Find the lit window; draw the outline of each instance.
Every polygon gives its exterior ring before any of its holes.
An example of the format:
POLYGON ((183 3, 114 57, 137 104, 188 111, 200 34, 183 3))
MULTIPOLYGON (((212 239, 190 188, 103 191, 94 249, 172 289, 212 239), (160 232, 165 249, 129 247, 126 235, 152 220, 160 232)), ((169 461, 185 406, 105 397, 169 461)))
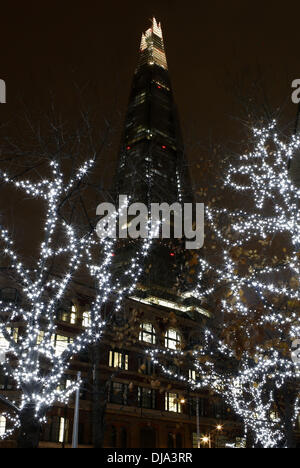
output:
POLYGON ((168 329, 165 335, 165 345, 168 349, 172 349, 175 350, 180 348, 181 340, 180 334, 174 329, 168 329))
POLYGON ((56 355, 60 356, 66 349, 68 346, 73 340, 72 338, 66 336, 60 335, 53 335, 52 338, 52 342, 55 349, 56 355))
POLYGON ((126 384, 121 383, 117 382, 113 382, 110 389, 109 399, 110 403, 113 403, 123 405, 127 405, 128 395, 128 385, 126 384))
POLYGON ((70 317, 70 323, 72 324, 76 324, 77 315, 77 311, 75 305, 72 305, 70 317))
POLYGON ((83 312, 82 321, 82 326, 86 328, 90 327, 91 323, 91 315, 89 311, 85 311, 87 312, 83 312))
POLYGON ((151 323, 145 322, 141 324, 141 330, 139 336, 139 340, 147 343, 156 344, 156 334, 154 326, 151 323))
POLYGON ((61 443, 65 442, 64 441, 65 427, 65 418, 61 417, 59 423, 59 440, 57 440, 61 443))
POLYGON ((128 370, 128 354, 120 352, 114 351, 110 351, 109 354, 109 367, 118 368, 122 369, 123 370, 128 370))
POLYGON ((59 314, 59 319, 65 322, 72 324, 76 324, 77 320, 77 310, 75 305, 74 304, 71 306, 71 310, 61 310, 59 314))
POLYGON ((275 411, 271 411, 270 414, 270 419, 273 421, 275 421, 279 419, 279 416, 277 412, 275 411))
POLYGON ((140 356, 138 359, 138 372, 147 375, 153 375, 154 373, 154 366, 151 360, 140 356))
POLYGON ((19 330, 20 329, 16 328, 7 327, 7 329, 13 339, 16 343, 18 342, 19 334, 19 330))
POLYGON ((6 418, 2 415, 0 415, 0 436, 3 436, 5 434, 6 428, 6 418))
POLYGON ((180 413, 182 412, 182 406, 179 399, 179 395, 175 393, 171 393, 167 392, 166 394, 165 392, 165 411, 180 413))
MULTIPOLYGON (((0 332, 0 353, 1 355, 5 355, 9 348, 9 343, 4 336, 2 332, 0 332)), ((15 328, 7 327, 7 330, 8 332, 16 343, 18 342, 18 338, 19 332, 18 328, 15 328)))
POLYGON ((39 331, 37 338, 37 343, 39 346, 42 342, 44 338, 45 332, 43 331, 39 331))
POLYGON ((4 337, 3 333, 1 331, 0 334, 0 354, 6 354, 7 351, 9 347, 9 343, 4 337))

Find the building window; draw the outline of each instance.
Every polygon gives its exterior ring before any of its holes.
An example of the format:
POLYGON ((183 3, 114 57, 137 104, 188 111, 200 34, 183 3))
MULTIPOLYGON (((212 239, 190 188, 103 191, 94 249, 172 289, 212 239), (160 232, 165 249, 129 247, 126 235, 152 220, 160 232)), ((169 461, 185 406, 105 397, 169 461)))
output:
MULTIPOLYGON (((208 417, 209 415, 209 404, 208 399, 204 398, 198 398, 199 410, 199 416, 204 417, 208 417)), ((191 398, 189 407, 190 405, 191 414, 195 416, 197 413, 197 398, 191 398)))
POLYGON ((65 418, 61 417, 59 423, 59 435, 58 440, 61 444, 62 443, 64 442, 65 432, 65 418))
POLYGON ((77 310, 75 305, 73 304, 72 303, 69 310, 60 310, 59 313, 59 319, 64 322, 65 322, 72 324, 76 324, 77 320, 77 310))
POLYGON ((150 409, 155 409, 156 405, 156 391, 152 389, 143 387, 138 387, 138 403, 139 407, 150 409))
POLYGON ((175 443, 174 439, 175 437, 173 433, 168 433, 168 448, 171 449, 175 448, 175 444, 174 441, 175 443))
POLYGON ((152 344, 156 344, 156 334, 154 326, 151 323, 145 322, 141 324, 141 330, 139 336, 139 340, 144 342, 152 344))
POLYGON ((0 354, 6 354, 6 353, 8 350, 9 346, 9 342, 7 341, 1 331, 0 333, 0 354))
POLYGON ((0 299, 4 302, 11 302, 11 303, 15 302, 19 302, 20 298, 19 293, 16 289, 12 288, 4 288, 0 290, 0 299))
POLYGON ((182 406, 179 400, 179 395, 175 393, 169 393, 168 391, 165 395, 165 411, 180 413, 182 412, 182 406))
POLYGON ((189 369, 189 379, 195 381, 199 380, 200 376, 198 372, 197 371, 193 369, 189 369))
POLYGON ((109 399, 110 403, 118 404, 123 405, 127 405, 128 397, 128 385, 123 383, 115 382, 111 383, 109 399))
POLYGON ((127 431, 125 427, 122 427, 120 431, 120 444, 121 448, 127 448, 127 431))
POLYGON ((53 415, 51 422, 44 427, 44 434, 43 439, 46 441, 63 443, 68 441, 68 420, 62 417, 54 416, 53 415))
POLYGON ((13 388, 13 380, 10 378, 4 375, 0 368, 0 390, 12 390, 13 388))
POLYGON ((72 304, 70 316, 70 323, 72 324, 76 324, 77 318, 77 310, 75 305, 73 304, 72 304))
POLYGON ((52 340, 53 347, 55 348, 55 352, 57 356, 60 356, 66 349, 71 342, 73 342, 73 339, 70 337, 65 336, 61 335, 55 335, 57 334, 53 335, 51 340, 52 340))
MULTIPOLYGON (((4 336, 2 332, 0 332, 0 354, 4 354, 5 355, 9 348, 9 343, 4 336)), ((7 327, 7 331, 10 335, 13 340, 17 343, 18 341, 19 334, 19 330, 20 329, 16 328, 7 327)))
POLYGON ((109 354, 109 367, 118 368, 124 370, 128 370, 128 354, 124 353, 125 352, 110 351, 109 354))
POLYGON ((143 374, 146 375, 153 375, 154 373, 154 366, 151 360, 144 357, 139 356, 138 359, 138 372, 143 374))
POLYGON ((109 426, 107 433, 108 441, 108 446, 112 448, 116 448, 117 444, 117 434, 116 427, 112 425, 113 426, 109 426))
POLYGON ((183 446, 182 435, 181 433, 177 433, 176 436, 176 447, 177 449, 181 449, 183 446))
POLYGON ((152 449, 156 447, 156 433, 154 428, 150 427, 142 427, 140 431, 140 448, 148 448, 152 449))
POLYGON ((91 323, 91 315, 89 311, 85 311, 84 313, 83 311, 82 320, 82 326, 86 328, 90 327, 91 323))
POLYGON ((175 350, 180 348, 181 342, 181 337, 177 330, 171 328, 167 330, 165 336, 165 345, 168 349, 172 349, 175 350))
POLYGON ((2 415, 0 415, 0 436, 3 436, 5 434, 6 430, 6 418, 2 415))
POLYGON ((193 432, 192 435, 192 448, 198 448, 198 436, 196 432, 193 432))

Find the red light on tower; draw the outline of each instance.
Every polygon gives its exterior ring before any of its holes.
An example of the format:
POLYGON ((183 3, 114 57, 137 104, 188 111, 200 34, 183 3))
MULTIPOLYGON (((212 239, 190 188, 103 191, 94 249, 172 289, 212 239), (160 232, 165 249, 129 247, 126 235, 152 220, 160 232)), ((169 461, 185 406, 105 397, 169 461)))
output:
POLYGON ((166 149, 166 146, 164 145, 161 146, 162 149, 166 149))
POLYGON ((158 87, 156 88, 161 89, 161 86, 159 85, 156 86, 158 87))
POLYGON ((170 255, 172 257, 176 256, 175 255, 175 253, 171 252, 170 255))
POLYGON ((127 146, 126 149, 126 150, 130 150, 131 148, 131 146, 127 146))

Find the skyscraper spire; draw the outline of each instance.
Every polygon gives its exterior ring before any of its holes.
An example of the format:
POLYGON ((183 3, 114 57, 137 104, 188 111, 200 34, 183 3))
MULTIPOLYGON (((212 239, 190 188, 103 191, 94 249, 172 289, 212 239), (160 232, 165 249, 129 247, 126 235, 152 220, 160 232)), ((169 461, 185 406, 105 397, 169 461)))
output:
MULTIPOLYGON (((165 52, 161 24, 153 18, 151 27, 142 35, 139 53, 138 63, 133 79, 121 144, 116 181, 116 200, 120 194, 130 196, 130 203, 137 202, 144 203, 149 207, 151 203, 167 203, 171 205, 175 202, 185 203, 193 201, 190 178, 184 151, 179 122, 173 96, 165 52)), ((178 287, 178 278, 184 276, 182 272, 186 263, 186 252, 182 247, 184 243, 181 239, 173 239, 161 240, 157 239, 152 248, 149 260, 149 268, 143 280, 143 284, 151 285, 155 284, 167 288, 178 287)), ((121 265, 129 251, 130 247, 134 250, 136 244, 132 242, 123 242, 127 246, 119 250, 123 252, 116 257, 121 265)))
POLYGON ((117 192, 123 194, 130 195, 133 200, 146 203, 157 202, 163 202, 172 203, 176 201, 186 201, 191 192, 191 185, 184 152, 179 123, 171 86, 168 70, 161 25, 153 18, 151 27, 142 35, 137 68, 134 75, 129 101, 120 151, 119 166, 117 177, 117 192))
POLYGON ((164 47, 161 23, 157 23, 156 19, 153 17, 152 21, 152 25, 146 32, 142 34, 140 46, 140 55, 137 69, 145 64, 152 65, 157 65, 167 70, 167 62, 164 47))

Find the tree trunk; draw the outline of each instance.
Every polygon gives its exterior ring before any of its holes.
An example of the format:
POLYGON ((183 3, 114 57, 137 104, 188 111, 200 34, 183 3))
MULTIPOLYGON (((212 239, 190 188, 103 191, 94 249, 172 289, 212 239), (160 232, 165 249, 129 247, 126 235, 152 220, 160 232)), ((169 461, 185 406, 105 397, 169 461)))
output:
POLYGON ((291 385, 286 385, 284 391, 284 430, 286 438, 286 448, 296 448, 295 441, 295 430, 293 422, 294 412, 294 405, 297 395, 293 389, 291 385))
POLYGON ((35 417, 35 408, 30 405, 26 405, 22 410, 20 414, 20 426, 18 438, 17 443, 18 448, 38 448, 39 443, 40 435, 41 424, 37 420, 35 417))
POLYGON ((101 380, 101 375, 99 366, 100 362, 100 352, 99 345, 97 344, 92 348, 93 362, 93 381, 92 404, 92 424, 93 446, 95 448, 102 448, 104 441, 105 419, 105 415, 107 403, 107 387, 101 380))
POLYGON ((254 436, 253 431, 248 427, 246 439, 246 448, 248 449, 257 448, 255 447, 254 436))

